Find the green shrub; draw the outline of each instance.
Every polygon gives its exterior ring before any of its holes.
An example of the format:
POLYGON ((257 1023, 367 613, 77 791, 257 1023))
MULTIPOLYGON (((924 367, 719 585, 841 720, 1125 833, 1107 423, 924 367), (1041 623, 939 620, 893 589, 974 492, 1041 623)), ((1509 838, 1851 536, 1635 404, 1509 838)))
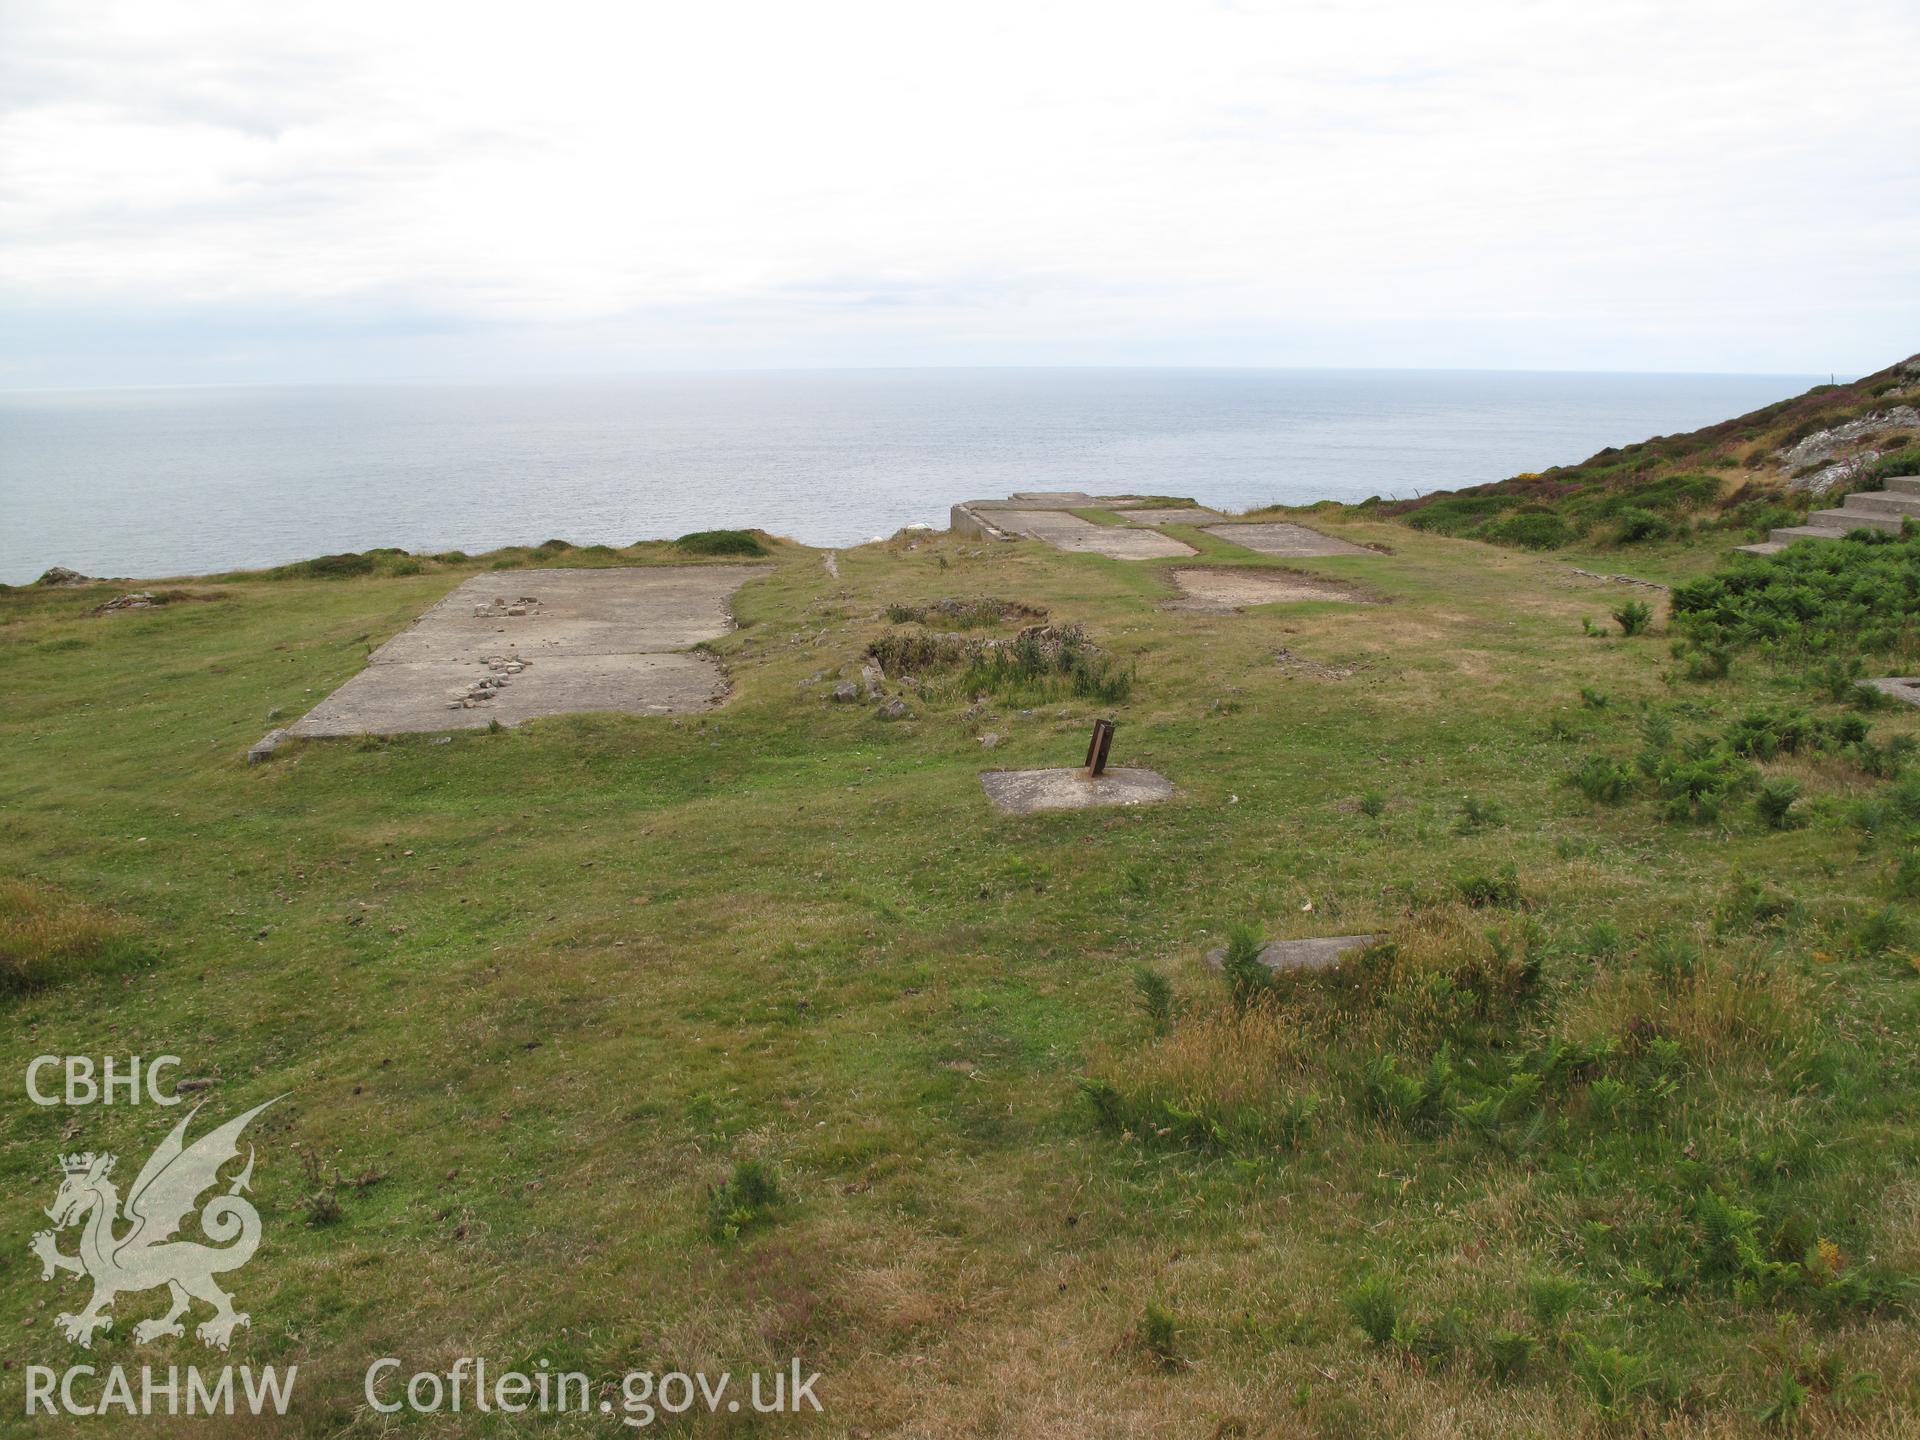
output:
POLYGON ((1591 755, 1567 778, 1587 799, 1596 803, 1616 804, 1628 797, 1634 785, 1634 771, 1625 764, 1602 755, 1591 755))
POLYGON ((1763 781, 1756 796, 1756 807, 1763 822, 1772 830, 1791 829, 1794 822, 1791 811, 1800 794, 1799 783, 1784 777, 1777 777, 1763 781))
POLYGON ((1396 1343, 1403 1335, 1404 1301, 1398 1286, 1391 1277, 1379 1273, 1364 1280, 1344 1297, 1343 1303, 1354 1323, 1373 1345, 1383 1347, 1396 1343))
POLYGON ((1612 617, 1621 628, 1623 634, 1630 637, 1641 635, 1649 629, 1653 616, 1652 608, 1643 601, 1631 600, 1611 610, 1612 617))
POLYGON ((1455 890, 1464 902, 1475 908, 1514 907, 1520 903, 1521 895, 1515 867, 1511 863, 1494 872, 1472 872, 1457 878, 1454 883, 1455 890))
POLYGON ((1234 923, 1228 927, 1227 943, 1222 959, 1222 972, 1228 984, 1234 1008, 1242 1011, 1273 987, 1273 972, 1260 960, 1266 942, 1258 928, 1242 923, 1234 923))
POLYGON ((744 1159, 736 1163, 730 1178, 707 1193, 707 1230, 714 1239, 734 1239, 749 1229, 767 1221, 783 1199, 777 1174, 761 1160, 744 1159))
POLYGON ((1582 1340, 1576 1350, 1573 1365, 1574 1371, 1603 1413, 1611 1417, 1620 1416, 1650 1387, 1651 1367, 1646 1357, 1611 1347, 1604 1347, 1582 1340))
POLYGON ((1673 532, 1673 525, 1668 519, 1650 510, 1630 507, 1619 514, 1619 539, 1621 543, 1640 543, 1668 538, 1673 532))
POLYGON ((760 539, 752 531, 736 529, 723 529, 688 533, 671 542, 676 548, 687 554, 705 556, 762 556, 768 553, 760 539))
POLYGON ((1171 1314, 1153 1302, 1147 1303, 1137 1334, 1139 1348, 1165 1370, 1178 1370, 1183 1364, 1178 1347, 1178 1327, 1171 1314))
POLYGON ((1576 538, 1576 532, 1558 514, 1533 512, 1505 516, 1485 525, 1479 537, 1491 542, 1533 550, 1549 550, 1563 547, 1576 538))
POLYGON ((277 578, 339 579, 360 577, 374 573, 377 563, 376 555, 349 553, 322 556, 281 567, 271 573, 277 578))
POLYGON ((1173 992, 1171 983, 1165 976, 1145 965, 1140 965, 1134 971, 1134 983, 1138 1005, 1147 1018, 1154 1035, 1165 1035, 1171 1029, 1173 1013, 1173 992))
POLYGON ((1559 1332, 1580 1300, 1583 1292, 1579 1281, 1566 1276, 1543 1274, 1532 1277, 1528 1282, 1527 1297, 1528 1308, 1537 1329, 1548 1336, 1559 1332))
POLYGON ((1358 807, 1361 813, 1370 818, 1381 818, 1387 807, 1386 797, 1379 791, 1370 790, 1364 793, 1358 801, 1358 807))
POLYGON ((1488 1340, 1488 1367, 1495 1379, 1508 1384, 1523 1377, 1538 1351, 1540 1344, 1532 1337, 1520 1332, 1502 1328, 1494 1330, 1488 1340))
POLYGON ((1907 929, 1904 919, 1895 906, 1890 904, 1868 915, 1855 932, 1852 943, 1856 952, 1865 956, 1879 956, 1898 946, 1905 937, 1907 929))

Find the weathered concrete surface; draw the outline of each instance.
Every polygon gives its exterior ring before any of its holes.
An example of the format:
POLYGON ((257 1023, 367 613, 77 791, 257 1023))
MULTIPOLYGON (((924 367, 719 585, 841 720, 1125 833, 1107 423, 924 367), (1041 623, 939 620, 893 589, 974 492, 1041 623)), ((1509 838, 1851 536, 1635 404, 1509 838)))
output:
POLYGON ((1180 567, 1169 572, 1181 598, 1166 603, 1162 608, 1207 613, 1234 613, 1245 606, 1308 601, 1342 601, 1352 603, 1371 603, 1371 598, 1348 584, 1283 570, 1240 567, 1180 567))
POLYGON ((741 585, 768 568, 746 565, 505 571, 467 581, 374 653, 368 665, 289 729, 301 737, 399 733, 481 728, 494 721, 510 726, 540 716, 586 711, 662 714, 703 710, 726 695, 725 673, 711 656, 684 653, 686 647, 724 634, 732 625, 728 602, 741 585))
MULTIPOLYGON (((1313 971, 1333 968, 1347 955, 1364 949, 1376 942, 1379 937, 1373 933, 1270 942, 1262 950, 1259 957, 1262 964, 1275 971, 1313 971)), ((1208 951, 1208 964, 1217 969, 1223 966, 1226 952, 1224 948, 1208 951)))
POLYGON ((1200 525, 1225 520, 1220 512, 1200 507, 1142 507, 1122 509, 1118 512, 1131 524, 1155 527, 1170 524, 1189 524, 1200 525))
POLYGON ((1911 705, 1920 706, 1920 677, 1878 677, 1865 679, 1860 682, 1911 705))
POLYGON ((1205 533, 1262 554, 1293 557, 1368 556, 1380 553, 1296 524, 1277 522, 1231 523, 1208 526, 1205 533))
POLYGON ((1119 559, 1141 559, 1194 555, 1195 549, 1153 530, 1095 524, 1061 510, 1012 510, 989 513, 994 525, 1013 533, 1039 539, 1064 551, 1100 554, 1119 559))
POLYGON ((1116 766, 1097 779, 1087 779, 1080 769, 1050 769, 984 772, 980 778, 987 796, 1000 810, 1017 814, 1111 806, 1128 806, 1155 802, 1173 795, 1173 784, 1152 770, 1116 766))

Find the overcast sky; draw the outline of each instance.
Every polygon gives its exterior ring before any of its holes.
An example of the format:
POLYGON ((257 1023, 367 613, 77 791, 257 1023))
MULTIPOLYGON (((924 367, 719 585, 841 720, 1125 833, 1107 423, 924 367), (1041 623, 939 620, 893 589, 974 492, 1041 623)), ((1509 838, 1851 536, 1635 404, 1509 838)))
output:
POLYGON ((1521 4, 1500 0, 1221 4, 967 0, 475 4, 0 0, 0 386, 596 375, 682 367, 979 364, 1329 365, 1863 373, 1920 349, 1920 5, 1904 0, 1521 4))

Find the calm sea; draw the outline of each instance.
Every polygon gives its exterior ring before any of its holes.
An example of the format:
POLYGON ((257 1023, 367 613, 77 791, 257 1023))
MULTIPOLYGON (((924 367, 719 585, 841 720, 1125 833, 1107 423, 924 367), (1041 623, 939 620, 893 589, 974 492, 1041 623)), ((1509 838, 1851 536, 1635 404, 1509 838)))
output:
POLYGON ((669 375, 607 383, 218 388, 0 393, 0 581, 19 583, 58 563, 96 575, 158 576, 262 565, 373 546, 478 550, 551 538, 620 544, 707 528, 750 525, 818 544, 849 545, 918 521, 944 527, 952 501, 1037 489, 1188 494, 1217 507, 1417 493, 1580 460, 1600 447, 1698 427, 1804 390, 1816 377, 1537 373, 1126 369, 1120 370, 918 370, 669 375))

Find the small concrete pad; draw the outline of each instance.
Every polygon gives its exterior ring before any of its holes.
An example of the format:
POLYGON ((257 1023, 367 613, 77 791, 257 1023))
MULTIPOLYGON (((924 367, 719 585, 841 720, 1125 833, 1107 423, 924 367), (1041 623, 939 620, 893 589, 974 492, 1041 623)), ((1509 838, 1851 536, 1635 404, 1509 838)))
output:
POLYGON ((703 711, 726 696, 726 676, 716 659, 684 649, 731 629, 728 601, 745 581, 765 573, 768 567, 729 565, 501 571, 469 579, 373 654, 367 666, 288 729, 297 737, 430 732, 512 725, 537 717, 587 711, 663 714, 703 711))
POLYGON ((1219 512, 1199 507, 1147 507, 1125 509, 1118 512, 1131 524, 1153 527, 1171 524, 1188 524, 1199 525, 1221 521, 1226 518, 1219 512))
POLYGON ((1205 533, 1262 554, 1295 557, 1374 556, 1380 553, 1296 524, 1260 522, 1256 523, 1233 523, 1208 526, 1205 533))
POLYGON ((1920 677, 1880 677, 1863 679, 1860 683, 1873 688, 1911 705, 1920 706, 1920 677))
MULTIPOLYGON (((1315 971, 1333 968, 1347 955, 1362 950, 1376 943, 1379 937, 1373 934, 1321 937, 1271 942, 1262 949, 1259 957, 1262 964, 1275 971, 1315 971)), ((1207 952, 1207 962, 1216 970, 1223 966, 1226 952, 1223 947, 1207 952)))
POLYGON ((1018 814, 1112 806, 1129 806, 1162 801, 1173 794, 1174 786, 1158 773, 1146 769, 1114 767, 1097 779, 1087 779, 1082 770, 1069 768, 984 772, 980 777, 984 790, 994 805, 1005 812, 1018 814))
POLYGON ((1226 614, 1235 613, 1245 606, 1308 601, 1335 601, 1371 604, 1370 598, 1347 584, 1279 569, 1260 569, 1244 567, 1180 567, 1169 572, 1182 598, 1165 603, 1163 609, 1226 614))
POLYGON ((1084 492, 1015 492, 1008 497, 1008 503, 1029 506, 1035 505, 1072 508, 1088 506, 1094 504, 1094 498, 1084 492))
POLYGON ((1064 551, 1100 554, 1119 559, 1143 559, 1194 555, 1195 549, 1155 531, 1124 526, 1098 525, 1063 511, 1047 510, 989 511, 990 520, 1005 531, 1041 540, 1064 551))

